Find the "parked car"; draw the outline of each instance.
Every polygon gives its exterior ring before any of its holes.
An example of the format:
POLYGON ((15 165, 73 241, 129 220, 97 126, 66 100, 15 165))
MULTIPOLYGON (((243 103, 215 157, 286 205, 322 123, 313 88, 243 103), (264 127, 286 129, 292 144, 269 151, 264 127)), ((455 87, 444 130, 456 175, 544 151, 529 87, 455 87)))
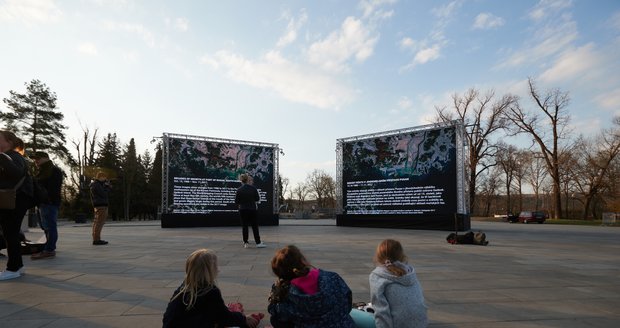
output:
POLYGON ((539 211, 523 211, 519 214, 518 218, 518 222, 524 223, 537 222, 540 224, 544 223, 546 219, 548 219, 549 216, 547 211, 543 210, 539 211))

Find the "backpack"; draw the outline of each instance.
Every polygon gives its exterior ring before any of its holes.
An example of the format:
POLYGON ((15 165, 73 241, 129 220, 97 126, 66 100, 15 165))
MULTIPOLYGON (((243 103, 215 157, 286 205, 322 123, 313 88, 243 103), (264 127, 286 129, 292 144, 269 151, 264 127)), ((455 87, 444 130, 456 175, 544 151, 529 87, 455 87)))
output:
POLYGON ((486 234, 480 231, 476 232, 468 231, 462 235, 458 235, 455 233, 450 233, 446 238, 447 242, 451 244, 468 244, 481 245, 485 246, 488 245, 488 241, 486 239, 486 234))
POLYGON ((482 245, 486 246, 488 243, 488 241, 486 239, 486 234, 483 232, 479 231, 474 233, 473 240, 474 244, 478 245, 482 245))

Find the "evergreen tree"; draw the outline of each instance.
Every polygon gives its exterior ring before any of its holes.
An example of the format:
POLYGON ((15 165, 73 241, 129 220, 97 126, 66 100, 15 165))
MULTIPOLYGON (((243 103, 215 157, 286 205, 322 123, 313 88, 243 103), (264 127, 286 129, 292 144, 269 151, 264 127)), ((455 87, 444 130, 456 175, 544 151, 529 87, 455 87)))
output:
POLYGON ((135 187, 139 168, 139 160, 136 151, 135 142, 133 138, 132 138, 124 150, 122 158, 123 185, 124 203, 124 218, 129 221, 135 213, 131 210, 133 197, 133 191, 135 187))
POLYGON ((133 188, 134 190, 138 190, 141 192, 134 192, 132 200, 134 216, 141 218, 149 217, 150 220, 153 212, 152 208, 154 205, 150 199, 148 182, 148 178, 152 169, 152 158, 147 149, 143 155, 138 156, 138 168, 135 181, 133 188))
POLYGON ((57 96, 45 84, 38 80, 34 79, 30 83, 26 83, 26 94, 21 94, 14 91, 10 91, 10 97, 2 99, 9 111, 4 112, 0 112, 0 120, 4 122, 7 129, 11 130, 26 142, 26 151, 32 153, 39 151, 46 151, 59 157, 71 164, 73 160, 66 146, 66 140, 64 131, 66 128, 62 123, 64 116, 56 107, 57 96))
MULTIPOLYGON (((112 134, 108 133, 106 137, 99 143, 99 149, 97 158, 95 162, 98 170, 100 170, 106 173, 112 184, 112 190, 110 193, 108 210, 109 209, 109 217, 115 220, 121 215, 123 215, 123 176, 120 175, 121 169, 121 149, 120 142, 117 137, 116 133, 112 134)), ((92 172, 92 178, 94 179, 96 172, 92 172)))
POLYGON ((157 218, 157 213, 160 212, 159 205, 161 205, 162 189, 162 146, 160 142, 156 147, 155 152, 155 157, 151 166, 151 169, 148 176, 148 181, 145 198, 148 201, 149 207, 148 207, 154 217, 157 218))

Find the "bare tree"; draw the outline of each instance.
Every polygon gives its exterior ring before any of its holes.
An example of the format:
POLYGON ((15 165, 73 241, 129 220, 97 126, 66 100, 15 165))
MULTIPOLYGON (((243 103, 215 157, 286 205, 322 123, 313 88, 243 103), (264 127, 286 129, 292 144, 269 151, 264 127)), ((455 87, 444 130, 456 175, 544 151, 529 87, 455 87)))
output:
POLYGON ((533 143, 538 145, 540 150, 540 154, 545 161, 549 175, 552 181, 554 217, 561 218, 561 195, 560 166, 561 140, 566 138, 569 133, 568 128, 570 117, 567 112, 567 107, 569 103, 569 94, 556 89, 549 91, 544 94, 539 93, 532 78, 528 78, 529 93, 535 105, 535 111, 525 111, 517 101, 505 111, 506 117, 515 125, 511 134, 525 133, 530 135, 533 139, 533 143), (542 114, 542 120, 539 114, 542 114))
POLYGON ((540 198, 541 190, 546 178, 548 174, 544 160, 533 152, 529 151, 524 153, 524 160, 525 164, 524 177, 529 184, 531 186, 535 196, 535 210, 539 210, 540 198))
POLYGON ((608 173, 608 185, 605 192, 604 199, 606 203, 609 210, 613 212, 620 212, 620 157, 616 157, 612 162, 609 168, 608 173))
POLYGON ((593 199, 601 192, 608 183, 609 179, 608 174, 614 161, 620 152, 620 117, 615 117, 615 128, 605 130, 594 138, 584 142, 579 148, 580 152, 579 172, 575 176, 575 180, 580 192, 584 198, 584 208, 583 219, 587 219, 589 209, 595 210, 593 206, 591 207, 593 199))
POLYGON ((498 150, 496 154, 496 158, 497 166, 503 174, 504 180, 504 185, 506 192, 506 211, 509 213, 513 213, 512 208, 511 197, 511 193, 514 177, 515 179, 515 172, 517 169, 517 160, 516 156, 517 152, 517 148, 512 145, 508 145, 502 142, 498 143, 498 150))
POLYGON ((501 170, 496 167, 486 171, 486 174, 483 174, 480 176, 481 180, 480 194, 482 207, 481 211, 483 216, 490 216, 491 205, 494 203, 495 198, 497 198, 497 192, 501 183, 501 170))
POLYGON ((89 199, 88 183, 90 182, 90 177, 94 176, 95 164, 95 158, 97 150, 98 136, 98 129, 95 128, 92 132, 88 127, 82 126, 82 140, 72 140, 71 142, 76 152, 76 157, 75 164, 71 169, 71 173, 70 177, 72 186, 69 190, 76 202, 74 203, 78 212, 84 211, 90 206, 89 199))
POLYGON ((523 211, 523 186, 526 181, 527 167, 529 159, 529 152, 524 150, 518 150, 515 155, 516 155, 516 164, 514 172, 514 185, 517 192, 518 192, 519 198, 518 212, 523 211))
POLYGON ((305 183, 301 182, 298 182, 296 186, 292 191, 295 196, 296 196, 299 203, 299 207, 302 212, 303 212, 304 208, 304 203, 306 198, 308 194, 308 189, 305 183))
POLYGON ((317 204, 319 208, 324 208, 335 205, 335 181, 326 171, 316 169, 307 176, 306 183, 307 187, 308 185, 310 195, 317 200, 317 204))
POLYGON ((277 193, 278 191, 279 202, 280 206, 285 206, 285 200, 286 194, 288 190, 289 184, 289 179, 280 175, 279 175, 277 180, 278 182, 278 188, 277 193))
POLYGON ((438 121, 446 122, 458 119, 462 120, 466 128, 466 136, 469 146, 468 150, 469 168, 468 187, 470 204, 469 212, 473 213, 477 188, 477 178, 495 164, 496 145, 491 138, 498 130, 506 128, 506 121, 503 113, 517 102, 517 97, 507 94, 496 100, 493 89, 482 96, 477 89, 472 88, 462 95, 454 94, 452 98, 452 107, 435 107, 438 121))
POLYGON ((570 218, 573 211, 569 211, 569 200, 572 200, 574 205, 574 200, 578 200, 582 203, 584 201, 575 196, 579 194, 576 183, 576 179, 579 174, 579 164, 578 153, 580 153, 579 148, 582 147, 583 142, 583 138, 579 138, 572 143, 570 148, 563 149, 559 156, 561 165, 559 168, 560 182, 560 188, 563 194, 564 200, 564 218, 570 218))

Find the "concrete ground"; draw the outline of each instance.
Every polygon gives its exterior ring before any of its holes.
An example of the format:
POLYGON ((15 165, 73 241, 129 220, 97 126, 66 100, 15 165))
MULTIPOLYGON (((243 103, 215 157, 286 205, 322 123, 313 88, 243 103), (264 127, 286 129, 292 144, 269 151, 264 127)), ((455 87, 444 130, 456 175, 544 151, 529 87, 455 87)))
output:
MULTIPOLYGON (((432 327, 617 327, 620 320, 620 228, 607 227, 524 224, 472 221, 472 229, 487 232, 489 246, 451 245, 444 241, 448 231, 435 231, 337 227, 332 220, 283 220, 278 227, 261 227, 262 238, 268 245, 267 249, 242 248, 240 227, 161 229, 158 222, 110 223, 104 227, 103 237, 111 243, 106 246, 91 246, 90 225, 67 222, 60 225, 57 258, 33 261, 24 255, 26 275, 18 279, 0 282, 0 327, 160 327, 163 312, 173 291, 182 282, 185 258, 195 249, 204 247, 216 250, 220 261, 219 285, 227 302, 242 301, 247 312, 266 312, 268 292, 274 278, 269 269, 269 262, 277 247, 295 243, 315 266, 340 273, 352 289, 354 301, 367 301, 369 297, 368 274, 373 269, 372 256, 378 242, 388 237, 401 241, 424 289, 432 327)), ((42 234, 40 229, 31 229, 26 236, 36 241, 42 234)), ((0 267, 5 268, 7 258, 0 258, 0 267)))

